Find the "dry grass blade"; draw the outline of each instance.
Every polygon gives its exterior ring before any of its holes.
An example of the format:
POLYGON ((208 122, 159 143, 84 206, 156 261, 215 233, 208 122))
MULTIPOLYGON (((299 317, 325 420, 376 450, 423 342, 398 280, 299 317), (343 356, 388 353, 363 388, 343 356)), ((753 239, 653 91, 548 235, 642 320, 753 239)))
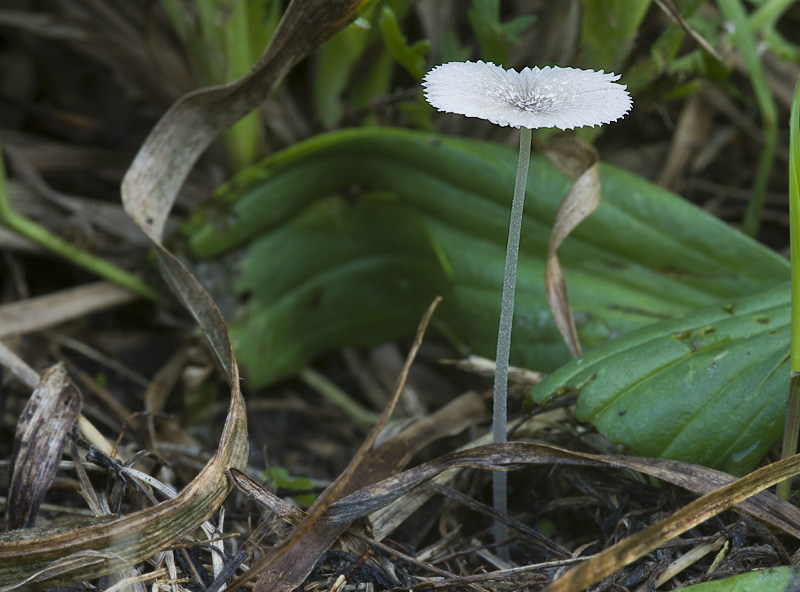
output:
POLYGON ((673 20, 677 23, 706 51, 713 56, 718 62, 723 62, 723 58, 719 54, 712 45, 710 45, 703 36, 693 29, 685 19, 680 15, 680 10, 673 0, 656 0, 656 4, 673 20))
POLYGON ((301 523, 305 516, 303 511, 294 505, 273 494, 260 484, 249 477, 244 473, 236 469, 231 469, 228 473, 228 475, 235 486, 244 493, 254 499, 268 510, 269 512, 282 519, 291 525, 296 526, 301 523))
MULTIPOLYGON (((454 435, 473 425, 478 421, 485 419, 486 411, 483 401, 475 392, 470 391, 450 402, 444 407, 432 414, 422 418, 381 447, 392 451, 393 455, 399 456, 399 465, 405 465, 414 454, 432 441, 448 435, 454 435)), ((229 474, 235 486, 258 501, 269 511, 292 525, 297 525, 305 515, 302 511, 267 491, 259 484, 240 471, 232 469, 229 474)), ((343 521, 330 518, 337 512, 332 512, 339 502, 334 502, 323 515, 322 521, 331 524, 343 521)), ((366 515, 368 511, 360 515, 366 515)))
POLYGON ((421 345, 424 333, 436 307, 442 299, 437 297, 426 312, 419 326, 416 337, 397 382, 394 394, 376 424, 367 436, 346 468, 312 505, 303 521, 295 527, 289 539, 274 549, 247 574, 247 580, 257 574, 261 574, 254 588, 255 592, 273 592, 293 590, 307 577, 319 557, 347 529, 347 524, 317 526, 320 519, 340 495, 349 493, 366 484, 393 472, 404 459, 407 463, 408 447, 382 446, 374 455, 369 452, 393 413, 404 387, 411 366, 421 345), (296 544, 302 539, 302 547, 296 544))
MULTIPOLYGON (((488 470, 509 470, 532 464, 564 464, 631 469, 677 485, 699 494, 707 494, 735 482, 733 476, 712 469, 671 460, 633 457, 595 455, 571 451, 547 445, 528 442, 513 442, 504 444, 491 444, 454 452, 366 487, 332 504, 323 519, 330 522, 350 521, 373 512, 388 505, 416 487, 449 469, 462 468, 474 468, 488 470)), ((756 493, 752 498, 737 503, 741 509, 800 539, 800 510, 769 493, 756 493)))
POLYGON ((660 185, 675 191, 681 191, 684 177, 691 162, 707 143, 711 125, 710 107, 699 93, 688 99, 682 110, 672 139, 667 157, 661 168, 656 182, 660 185))
POLYGON ((0 366, 8 369, 11 374, 32 390, 36 388, 40 381, 40 376, 8 347, 0 340, 0 366))
POLYGON ((90 313, 135 301, 139 296, 108 282, 97 282, 75 288, 7 304, 0 306, 0 338, 40 330, 85 316, 90 313))
POLYGON ((571 136, 567 136, 558 146, 551 147, 545 152, 562 170, 576 181, 564 197, 554 220, 547 255, 545 275, 545 289, 548 302, 559 330, 572 355, 576 357, 581 356, 581 348, 573 318, 570 310, 566 284, 557 255, 557 249, 578 224, 594 211, 600 203, 601 193, 599 170, 599 157, 592 147, 578 141, 571 136))
POLYGON ((0 306, 0 338, 37 331, 71 320, 82 317, 93 312, 131 302, 139 298, 128 290, 107 282, 97 282, 0 306))
POLYGON ((69 378, 63 364, 58 364, 46 372, 28 401, 18 422, 12 455, 12 475, 6 510, 6 529, 33 528, 39 507, 55 476, 67 436, 76 422, 81 410, 82 400, 80 392, 69 378))
POLYGON ((586 562, 569 571, 565 576, 554 582, 546 588, 546 592, 571 592, 584 589, 627 565, 663 544, 716 515, 742 502, 775 484, 800 473, 800 454, 761 468, 738 480, 698 499, 676 512, 672 516, 605 550, 586 562))

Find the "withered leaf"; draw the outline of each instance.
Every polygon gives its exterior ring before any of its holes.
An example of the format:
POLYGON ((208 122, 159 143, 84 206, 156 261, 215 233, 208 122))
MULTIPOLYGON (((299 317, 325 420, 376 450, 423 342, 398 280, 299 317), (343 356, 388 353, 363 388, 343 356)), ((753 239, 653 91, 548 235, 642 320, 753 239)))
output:
POLYGON ((33 527, 40 506, 54 479, 67 437, 80 414, 82 403, 81 393, 69 377, 63 364, 59 363, 48 370, 44 375, 28 401, 18 421, 12 454, 12 475, 6 510, 6 528, 10 530, 33 527))

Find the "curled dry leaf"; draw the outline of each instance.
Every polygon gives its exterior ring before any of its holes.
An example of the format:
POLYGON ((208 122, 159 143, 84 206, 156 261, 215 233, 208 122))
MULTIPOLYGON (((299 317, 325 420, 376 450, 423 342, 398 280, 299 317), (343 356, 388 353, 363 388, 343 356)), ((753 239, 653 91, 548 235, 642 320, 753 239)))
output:
POLYGON ((545 149, 545 154, 566 174, 575 179, 575 183, 565 195, 553 223, 546 261, 545 278, 545 290, 547 299, 559 330, 573 357, 579 357, 582 352, 573 317, 570 309, 566 283, 557 255, 557 249, 572 231, 599 206, 601 198, 601 186, 598 154, 591 146, 579 141, 572 135, 558 141, 557 145, 545 149))
POLYGON ((26 405, 19 419, 12 454, 12 475, 6 510, 6 529, 33 528, 38 510, 55 476, 66 439, 80 414, 82 399, 80 392, 68 377, 65 367, 60 363, 45 373, 26 405))
POLYGON ((94 577, 107 574, 140 562, 167 547, 175 540, 197 529, 221 504, 230 488, 224 471, 232 467, 244 468, 248 452, 245 406, 239 388, 239 377, 227 327, 213 300, 187 268, 162 245, 164 226, 179 190, 195 162, 218 135, 243 116, 258 106, 286 73, 298 61, 356 17, 368 6, 370 0, 316 0, 291 3, 262 58, 245 77, 229 85, 189 93, 172 106, 151 132, 122 181, 122 199, 125 210, 148 237, 156 251, 159 267, 166 281, 196 319, 225 370, 231 389, 231 403, 217 452, 197 477, 176 497, 136 513, 115 519, 99 519, 77 526, 63 526, 34 533, 7 533, 0 536, 0 590, 9 590, 36 585, 68 585, 84 580, 89 566, 94 577))

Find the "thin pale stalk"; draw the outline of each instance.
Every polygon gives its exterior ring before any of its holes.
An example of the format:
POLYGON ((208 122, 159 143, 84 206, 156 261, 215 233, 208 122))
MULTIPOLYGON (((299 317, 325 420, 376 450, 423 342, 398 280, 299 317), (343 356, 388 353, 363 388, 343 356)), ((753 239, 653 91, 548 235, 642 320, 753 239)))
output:
MULTIPOLYGON (((507 390, 516 279, 517 268, 525 194, 530 160, 531 142, 531 129, 520 128, 520 143, 519 158, 509 228, 498 337, 493 403, 493 442, 502 443, 507 441, 507 390)), ((507 515, 507 474, 503 472, 493 472, 493 507, 499 514, 507 515)), ((508 538, 508 526, 498 521, 495 525, 495 541, 500 542, 508 538)))

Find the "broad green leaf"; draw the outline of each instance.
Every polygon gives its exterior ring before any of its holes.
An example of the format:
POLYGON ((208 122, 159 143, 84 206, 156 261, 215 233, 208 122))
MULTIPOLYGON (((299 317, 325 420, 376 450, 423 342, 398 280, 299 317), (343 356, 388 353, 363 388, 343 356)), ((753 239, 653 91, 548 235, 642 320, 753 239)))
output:
MULTIPOLYGON (((352 129, 320 136, 286 150, 235 177, 184 229, 189 255, 204 262, 196 268, 222 305, 235 289, 236 301, 227 306, 238 357, 253 384, 263 384, 297 372, 315 356, 351 343, 364 346, 413 334, 422 312, 437 293, 446 297, 435 318, 436 329, 464 350, 494 356, 509 212, 516 165, 516 151, 492 144, 395 129, 352 129)), ((559 252, 581 341, 590 348, 659 320, 779 284, 789 277, 785 260, 670 193, 624 171, 608 166, 602 169, 603 203, 563 244, 559 252)), ((549 229, 562 197, 572 184, 543 155, 533 155, 523 229, 511 363, 549 372, 570 359, 545 300, 543 280, 549 229)))
POLYGON ((785 284, 753 296, 726 300, 716 305, 646 327, 614 340, 567 364, 549 376, 532 390, 527 401, 545 404, 568 392, 579 392, 576 414, 579 420, 592 422, 602 434, 614 442, 624 444, 642 455, 682 460, 741 474, 752 468, 781 437, 789 382, 789 285, 785 284))
POLYGON ((788 592, 797 589, 797 582, 800 578, 800 567, 792 565, 764 569, 722 579, 696 584, 681 589, 685 592, 788 592))

